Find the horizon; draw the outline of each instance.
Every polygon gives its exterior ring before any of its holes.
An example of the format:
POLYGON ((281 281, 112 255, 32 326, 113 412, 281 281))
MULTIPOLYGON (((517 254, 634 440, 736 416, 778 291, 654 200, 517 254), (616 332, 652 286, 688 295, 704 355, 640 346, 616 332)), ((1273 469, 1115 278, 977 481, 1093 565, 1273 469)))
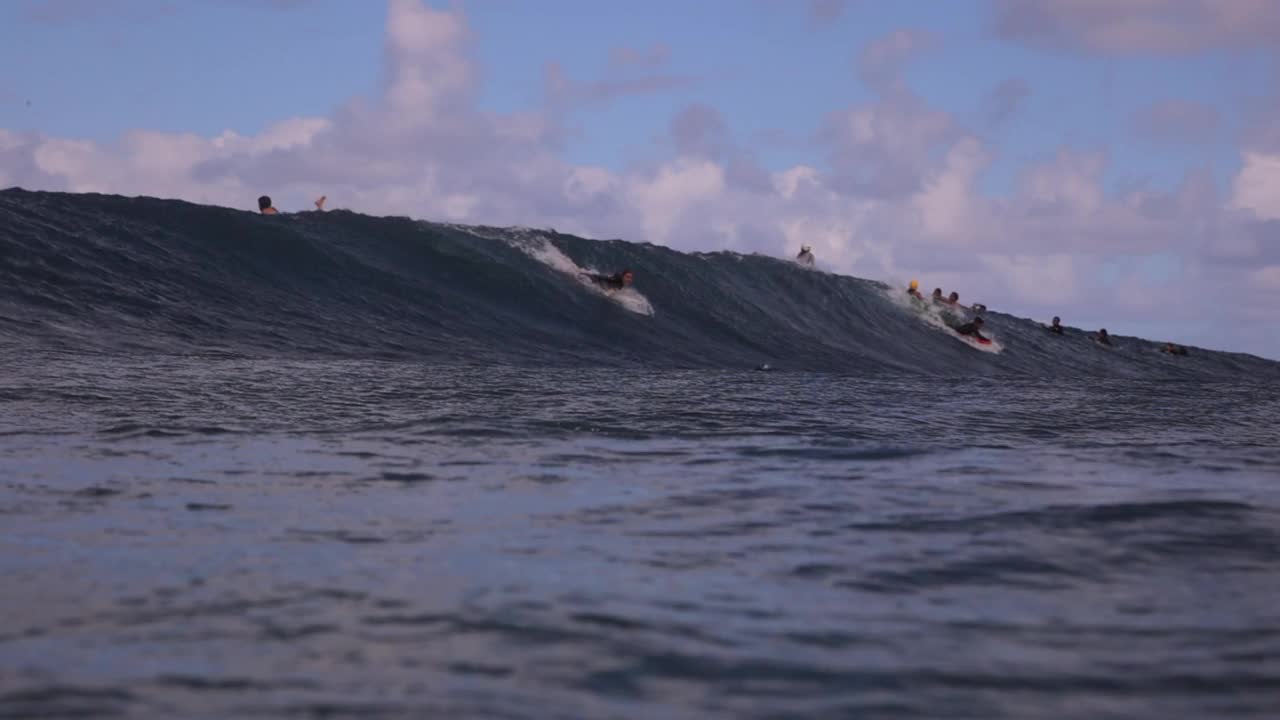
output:
POLYGON ((392 0, 378 7, 332 0, 279 0, 255 7, 243 2, 120 0, 115 3, 14 2, 0 8, 0 61, 43 69, 0 80, 0 187, 158 197, 251 210, 259 194, 270 195, 284 213, 306 208, 322 193, 333 209, 471 225, 553 227, 578 236, 655 243, 685 252, 729 251, 792 258, 801 243, 812 245, 823 270, 905 286, 912 277, 1015 316, 1044 321, 1057 314, 1070 326, 1280 360, 1280 141, 1279 88, 1280 5, 1056 0, 1029 5, 999 0, 893 7, 833 0, 604 7, 565 1, 534 6, 392 0), (268 81, 244 103, 257 71, 268 81))

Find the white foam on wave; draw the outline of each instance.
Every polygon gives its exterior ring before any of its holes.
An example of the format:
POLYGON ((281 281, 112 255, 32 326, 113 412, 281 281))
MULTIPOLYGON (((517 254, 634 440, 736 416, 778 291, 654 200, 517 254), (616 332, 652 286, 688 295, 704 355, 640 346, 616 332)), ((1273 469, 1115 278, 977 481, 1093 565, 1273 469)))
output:
POLYGON ((456 227, 474 235, 503 241, 557 271, 572 277, 584 287, 615 302, 630 312, 647 316, 654 316, 654 310, 647 298, 633 287, 618 289, 602 288, 587 277, 585 273, 606 274, 592 268, 582 268, 558 248, 540 231, 529 228, 506 228, 499 234, 488 235, 473 228, 456 227))
MULTIPOLYGON (((951 328, 943 317, 943 312, 948 308, 936 304, 927 299, 923 303, 914 302, 905 290, 896 291, 892 288, 887 288, 885 292, 889 300, 926 324, 962 342, 979 351, 994 354, 1000 354, 1004 348, 992 332, 984 328, 983 335, 991 340, 990 344, 981 344, 972 339, 960 335, 951 328)), ((967 308, 962 308, 961 312, 966 319, 973 313, 967 308)))

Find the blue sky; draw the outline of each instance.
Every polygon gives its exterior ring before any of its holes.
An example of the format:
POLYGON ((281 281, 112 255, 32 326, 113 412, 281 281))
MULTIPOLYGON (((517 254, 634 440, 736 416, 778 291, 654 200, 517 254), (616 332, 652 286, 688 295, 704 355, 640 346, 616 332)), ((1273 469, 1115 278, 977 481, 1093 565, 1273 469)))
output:
MULTIPOLYGON (((615 48, 669 47, 668 73, 690 79, 688 86, 671 92, 629 97, 581 108, 574 115, 582 131, 567 147, 570 160, 619 168, 642 157, 678 107, 692 101, 711 103, 729 119, 731 131, 746 142, 768 130, 785 130, 792 142, 758 148, 760 161, 773 168, 820 159, 807 140, 824 114, 867 99, 870 91, 857 79, 853 63, 860 47, 899 27, 936 32, 938 43, 906 72, 910 88, 946 111, 980 122, 984 93, 1008 78, 1022 78, 1033 88, 1017 121, 1001 128, 1002 152, 988 179, 993 192, 1008 189, 1018 166, 1053 152, 1059 144, 1105 148, 1115 156, 1107 178, 1114 183, 1145 182, 1168 188, 1192 165, 1211 167, 1222 181, 1238 168, 1239 109, 1264 86, 1269 67, 1263 53, 1225 51, 1181 58, 1081 57, 994 41, 990 28, 990 9, 984 2, 859 3, 832 20, 818 20, 784 0, 709 0, 705 2, 600 3, 582 0, 496 1, 463 4, 473 27, 477 59, 483 74, 482 105, 507 112, 542 103, 544 66, 557 61, 576 80, 598 79, 615 48), (1218 131, 1205 143, 1178 146, 1148 141, 1132 127, 1132 115, 1150 103, 1175 98, 1201 102, 1222 112, 1218 131)), ((325 114, 354 95, 374 94, 381 74, 385 5, 359 0, 303 0, 294 2, 194 0, 47 0, 0 3, 0 63, 22 70, 3 79, 0 127, 103 141, 135 128, 213 135, 227 129, 250 135, 282 117, 325 114)))
POLYGON ((0 8, 0 130, 0 150, 12 146, 0 184, 164 194, 237 205, 263 184, 297 205, 319 188, 356 209, 481 222, 557 223, 585 233, 658 241, 682 248, 786 253, 806 233, 817 233, 820 257, 833 270, 897 281, 905 274, 936 271, 941 283, 992 282, 993 268, 1038 267, 1057 292, 1040 294, 1027 277, 1008 277, 988 295, 1025 314, 1050 312, 1054 302, 1076 301, 1088 321, 1236 346, 1280 357, 1280 344, 1222 328, 1255 317, 1229 306, 1230 284, 1259 288, 1258 303, 1274 300, 1280 264, 1271 235, 1252 245, 1231 238, 1258 235, 1248 223, 1275 220, 1267 127, 1276 96, 1280 9, 1250 4, 1244 23, 1211 0, 1080 0, 907 2, 764 0, 673 2, 334 0, 9 0, 0 8), (1189 283, 1201 283, 1212 309, 1188 320, 1156 300, 1189 283), (421 93, 418 104, 396 108, 391 89, 451 68, 461 74, 421 93), (318 182, 334 166, 360 169, 348 188, 318 182), (421 40, 396 41, 389 30, 421 21, 421 40), (711 130, 672 129, 694 114, 711 130), (500 167, 503 157, 520 158, 520 172, 500 167), (564 94, 548 92, 552 76, 560 77, 564 94))

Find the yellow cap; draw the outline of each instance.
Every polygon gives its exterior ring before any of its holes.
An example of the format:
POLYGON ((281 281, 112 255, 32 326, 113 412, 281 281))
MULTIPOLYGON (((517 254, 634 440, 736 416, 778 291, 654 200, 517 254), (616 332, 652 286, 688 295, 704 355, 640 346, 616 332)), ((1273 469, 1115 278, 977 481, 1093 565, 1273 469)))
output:
POLYGON ((914 279, 910 281, 910 287, 913 291, 914 290, 918 289, 918 281, 914 279))

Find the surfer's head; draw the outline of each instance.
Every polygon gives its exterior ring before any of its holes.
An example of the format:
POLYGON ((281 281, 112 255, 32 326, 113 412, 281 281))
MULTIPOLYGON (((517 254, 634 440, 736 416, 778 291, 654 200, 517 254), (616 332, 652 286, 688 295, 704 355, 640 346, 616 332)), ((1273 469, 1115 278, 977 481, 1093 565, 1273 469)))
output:
POLYGON ((1060 325, 1060 319, 1057 315, 1052 318, 1052 326, 1056 326, 1060 325))
POLYGON ((272 207, 272 201, 270 197, 265 195, 259 197, 258 204, 260 212, 264 212, 272 207))
POLYGON ((958 302, 959 298, 959 293, 953 291, 948 298, 949 302, 953 303, 958 302))
POLYGON ((912 279, 909 284, 910 290, 914 291, 918 290, 919 284, 917 280, 912 279))
POLYGON ((619 273, 619 277, 624 287, 625 286, 630 286, 634 281, 634 274, 629 268, 623 270, 619 273))
POLYGON ((943 298, 942 297, 942 291, 940 288, 936 288, 932 293, 932 297, 939 299, 943 298))

